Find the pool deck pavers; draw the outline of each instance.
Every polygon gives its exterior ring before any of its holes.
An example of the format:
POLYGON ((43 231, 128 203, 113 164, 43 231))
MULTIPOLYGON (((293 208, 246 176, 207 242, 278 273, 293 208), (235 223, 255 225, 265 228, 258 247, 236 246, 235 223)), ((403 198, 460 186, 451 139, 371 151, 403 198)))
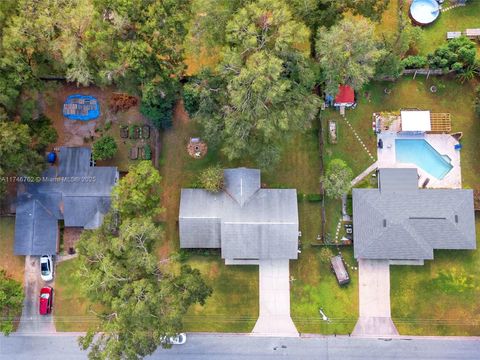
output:
POLYGON ((428 177, 430 179, 426 188, 443 188, 458 189, 462 188, 460 157, 461 151, 453 149, 458 141, 450 135, 446 134, 403 135, 398 135, 397 133, 388 131, 377 134, 377 141, 382 138, 383 144, 383 149, 377 149, 378 162, 378 168, 383 168, 387 167, 394 168, 417 168, 418 172, 420 176, 419 181, 420 188, 428 177), (414 164, 410 163, 400 163, 396 162, 395 147, 395 139, 425 139, 436 151, 442 155, 447 155, 451 160, 452 168, 443 179, 438 179, 431 175, 421 168, 414 164))

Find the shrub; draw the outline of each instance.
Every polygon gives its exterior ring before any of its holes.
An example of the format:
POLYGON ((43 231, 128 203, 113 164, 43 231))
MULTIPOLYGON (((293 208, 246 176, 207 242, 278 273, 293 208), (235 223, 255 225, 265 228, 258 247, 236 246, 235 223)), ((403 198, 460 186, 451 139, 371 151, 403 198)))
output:
POLYGON ((223 175, 223 169, 218 165, 212 166, 202 171, 199 176, 199 183, 201 187, 207 190, 212 192, 216 192, 220 191, 223 187, 224 176, 223 175))
POLYGON ((330 263, 330 260, 332 256, 333 258, 333 253, 331 249, 329 247, 325 246, 320 250, 319 254, 319 258, 320 262, 326 264, 330 263))
POLYGON ((444 69, 453 70, 457 72, 468 68, 475 65, 476 61, 476 46, 474 42, 463 36, 452 40, 436 49, 433 54, 429 54, 428 59, 430 67, 444 69))
POLYGON ((353 177, 353 172, 342 159, 332 159, 328 165, 325 176, 323 178, 323 186, 327 197, 336 199, 347 193, 351 187, 350 182, 353 177))
POLYGON ((438 274, 436 278, 434 278, 433 283, 437 288, 447 293, 462 293, 466 291, 475 289, 476 285, 476 280, 473 275, 466 274, 464 271, 459 271, 454 268, 447 270, 441 270, 438 274))
POLYGON ((426 57, 424 56, 417 55, 415 56, 409 56, 402 60, 402 64, 405 68, 410 69, 415 69, 424 68, 427 66, 428 62, 426 57))
POLYGON ((306 197, 307 201, 312 202, 317 202, 322 201, 322 195, 320 194, 307 194, 306 197))
POLYGON ((297 202, 303 202, 306 196, 305 194, 301 192, 297 192, 297 202))
POLYGON ((474 106, 477 117, 480 118, 480 87, 479 85, 476 89, 476 94, 474 106))
POLYGON ((147 160, 151 160, 152 154, 151 148, 149 144, 146 144, 144 147, 144 151, 146 161, 147 160))
POLYGON ((117 150, 117 145, 113 137, 109 136, 103 136, 97 141, 93 145, 93 158, 96 160, 103 160, 111 158, 116 154, 117 150))
POLYGON ((186 111, 190 114, 188 115, 193 116, 199 110, 200 100, 200 95, 193 84, 185 84, 183 88, 183 94, 184 104, 186 111))

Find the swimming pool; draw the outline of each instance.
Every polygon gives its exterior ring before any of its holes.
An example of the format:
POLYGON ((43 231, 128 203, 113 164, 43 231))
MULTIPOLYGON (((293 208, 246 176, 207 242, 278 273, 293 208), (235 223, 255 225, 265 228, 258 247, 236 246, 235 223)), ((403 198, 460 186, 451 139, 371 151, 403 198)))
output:
POLYGON ((431 175, 438 179, 442 180, 453 167, 450 163, 448 156, 443 156, 436 151, 428 142, 422 139, 395 139, 395 145, 396 161, 400 163, 413 163, 431 175))

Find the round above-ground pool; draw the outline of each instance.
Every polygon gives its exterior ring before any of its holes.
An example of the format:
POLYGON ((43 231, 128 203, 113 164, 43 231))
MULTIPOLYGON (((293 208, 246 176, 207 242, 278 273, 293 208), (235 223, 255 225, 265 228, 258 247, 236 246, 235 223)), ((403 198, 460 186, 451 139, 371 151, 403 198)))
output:
POLYGON ((419 25, 427 25, 433 22, 437 19, 440 14, 440 6, 436 0, 414 0, 410 7, 410 15, 414 22, 419 25))

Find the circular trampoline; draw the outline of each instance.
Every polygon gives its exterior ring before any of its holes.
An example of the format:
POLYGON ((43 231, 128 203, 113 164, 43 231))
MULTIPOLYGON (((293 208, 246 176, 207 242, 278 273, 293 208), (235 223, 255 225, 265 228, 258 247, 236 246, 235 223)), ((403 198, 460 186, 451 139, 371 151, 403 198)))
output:
POLYGON ((98 102, 96 98, 92 96, 76 94, 68 96, 63 106, 63 115, 69 119, 74 120, 87 121, 92 120, 98 118, 100 114, 100 110, 98 102))
POLYGON ((410 7, 410 15, 414 22, 419 25, 427 25, 433 22, 437 19, 440 14, 440 6, 436 0, 414 0, 410 7))

